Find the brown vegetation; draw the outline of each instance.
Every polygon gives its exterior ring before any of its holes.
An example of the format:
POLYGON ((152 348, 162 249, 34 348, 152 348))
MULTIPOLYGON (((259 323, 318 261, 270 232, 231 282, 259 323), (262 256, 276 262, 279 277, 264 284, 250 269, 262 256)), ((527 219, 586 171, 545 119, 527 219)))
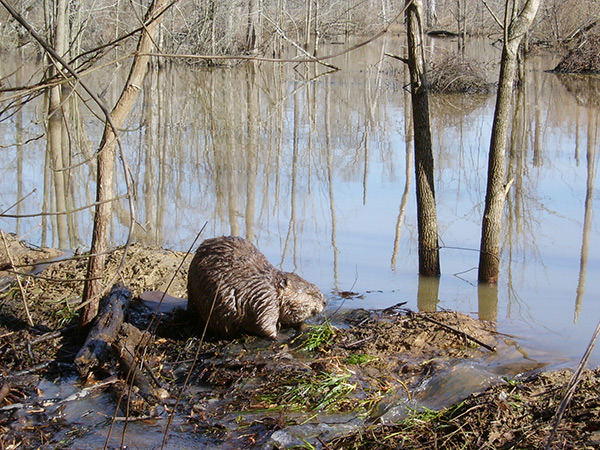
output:
MULTIPOLYGON (((416 450, 438 448, 472 450, 484 448, 489 449, 540 449, 545 448, 553 423, 554 414, 563 396, 571 375, 571 371, 563 370, 555 372, 541 373, 522 379, 517 379, 470 396, 462 402, 438 412, 428 411, 418 413, 397 425, 372 427, 328 444, 331 449, 386 449, 409 448, 416 450)), ((600 402, 597 393, 600 388, 600 369, 586 372, 574 400, 575 407, 571 408, 563 419, 554 448, 580 450, 597 448, 600 443, 600 402)))
POLYGON ((600 73, 600 34, 595 34, 586 37, 578 46, 570 51, 559 63, 554 69, 554 72, 561 73, 576 73, 589 74, 600 73))
POLYGON ((474 61, 459 57, 455 55, 448 54, 438 60, 432 62, 427 73, 428 86, 431 92, 449 94, 485 94, 491 92, 494 88, 494 84, 487 81, 485 71, 474 61))

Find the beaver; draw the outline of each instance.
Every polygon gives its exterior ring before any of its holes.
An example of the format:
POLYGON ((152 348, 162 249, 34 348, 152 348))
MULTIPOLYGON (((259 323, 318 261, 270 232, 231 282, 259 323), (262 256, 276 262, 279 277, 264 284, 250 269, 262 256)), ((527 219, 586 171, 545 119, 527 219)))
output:
POLYGON ((279 328, 291 327, 299 328, 305 320, 321 312, 326 304, 325 297, 317 287, 294 273, 280 271, 275 268, 255 246, 243 238, 234 236, 224 236, 205 240, 199 247, 191 263, 188 276, 188 312, 197 313, 205 324, 208 320, 208 331, 215 336, 230 337, 245 333, 276 339, 279 328))

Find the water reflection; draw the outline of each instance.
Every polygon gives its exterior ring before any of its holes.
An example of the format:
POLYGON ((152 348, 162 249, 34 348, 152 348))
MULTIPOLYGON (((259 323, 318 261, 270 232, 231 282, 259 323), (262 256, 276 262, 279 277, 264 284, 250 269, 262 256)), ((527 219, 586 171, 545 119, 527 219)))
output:
POLYGON ((577 322, 581 310, 585 287, 589 256, 590 237, 593 214, 593 204, 595 173, 597 157, 596 156, 598 122, 598 110, 590 108, 588 111, 587 124, 588 122, 587 137, 587 149, 586 154, 587 170, 584 219, 583 224, 583 235, 581 251, 579 277, 576 294, 574 321, 577 322))
POLYGON ((429 277, 421 276, 418 281, 417 304, 419 311, 429 312, 438 311, 440 277, 429 277))
MULTIPOLYGON (((184 251, 204 223, 208 223, 205 235, 240 234, 256 242, 270 260, 287 270, 296 270, 328 292, 351 290, 365 294, 364 300, 354 299, 351 307, 386 307, 405 300, 426 311, 442 307, 476 314, 520 334, 559 344, 560 351, 574 356, 587 342, 600 308, 588 300, 600 291, 599 259, 588 249, 598 247, 599 234, 592 224, 592 202, 597 189, 595 180, 597 111, 590 88, 542 71, 553 65, 540 58, 529 60, 518 91, 510 144, 509 173, 513 181, 507 204, 503 244, 501 282, 495 290, 476 286, 477 253, 494 96, 435 96, 431 101, 436 174, 442 271, 441 279, 421 280, 417 275, 415 203, 412 182, 412 149, 403 66, 382 56, 386 50, 399 54, 399 41, 379 41, 333 62, 343 70, 326 74, 321 67, 305 65, 249 64, 233 68, 151 67, 139 102, 123 132, 127 158, 136 181, 137 218, 134 240, 184 251), (587 143, 585 166, 578 154, 587 143), (578 326, 565 321, 574 312, 578 326), (577 293, 575 309, 572 300, 574 289, 577 293), (467 272, 460 278, 450 275, 467 272)), ((0 167, 3 208, 37 188, 36 192, 10 212, 21 214, 56 211, 63 196, 67 211, 92 203, 94 166, 91 153, 102 127, 80 99, 69 96, 68 149, 61 162, 67 170, 59 172, 46 155, 45 140, 31 140, 45 132, 37 119, 42 104, 27 104, 19 114, 0 122, 0 135, 6 162, 0 167), (67 184, 61 195, 55 182, 63 174, 67 184)), ((0 226, 43 245, 76 247, 89 245, 92 211, 84 210, 67 214, 0 220, 0 226)), ((109 101, 114 101, 124 73, 116 70, 113 82, 96 74, 90 76, 109 101)), ((124 204, 117 204, 112 225, 113 244, 123 243, 128 211, 124 204)), ((480 59, 487 62, 495 55, 487 44, 477 43, 480 59)), ((23 66, 22 78, 26 80, 37 67, 23 66)), ((126 191, 119 180, 118 193, 126 191)))

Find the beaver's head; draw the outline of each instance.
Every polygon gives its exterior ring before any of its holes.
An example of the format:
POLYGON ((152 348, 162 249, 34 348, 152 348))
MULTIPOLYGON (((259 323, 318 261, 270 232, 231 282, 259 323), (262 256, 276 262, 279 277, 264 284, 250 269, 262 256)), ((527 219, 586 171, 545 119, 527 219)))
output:
POLYGON ((302 324, 306 320, 314 316, 322 311, 328 302, 318 287, 302 278, 295 273, 283 272, 278 286, 280 302, 279 323, 281 327, 296 327, 302 324))

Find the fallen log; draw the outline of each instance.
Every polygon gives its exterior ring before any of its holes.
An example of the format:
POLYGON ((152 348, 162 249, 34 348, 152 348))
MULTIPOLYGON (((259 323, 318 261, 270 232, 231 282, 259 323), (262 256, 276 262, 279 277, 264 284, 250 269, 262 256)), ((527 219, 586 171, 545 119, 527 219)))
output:
POLYGON ((128 323, 123 323, 117 338, 113 344, 114 349, 118 355, 119 363, 123 377, 127 382, 133 381, 134 384, 140 388, 140 393, 145 397, 151 395, 162 398, 165 394, 152 387, 152 381, 160 388, 162 388, 158 381, 152 374, 147 367, 145 367, 150 373, 152 380, 148 377, 142 369, 143 363, 143 359, 138 356, 151 341, 152 337, 148 332, 142 331, 128 323))
POLYGON ((116 284, 106 296, 101 299, 98 313, 92 324, 92 326, 84 344, 78 353, 75 359, 75 366, 80 376, 84 378, 88 376, 91 370, 100 366, 108 358, 112 343, 114 342, 124 321, 125 314, 132 296, 131 290, 120 284, 116 284))

